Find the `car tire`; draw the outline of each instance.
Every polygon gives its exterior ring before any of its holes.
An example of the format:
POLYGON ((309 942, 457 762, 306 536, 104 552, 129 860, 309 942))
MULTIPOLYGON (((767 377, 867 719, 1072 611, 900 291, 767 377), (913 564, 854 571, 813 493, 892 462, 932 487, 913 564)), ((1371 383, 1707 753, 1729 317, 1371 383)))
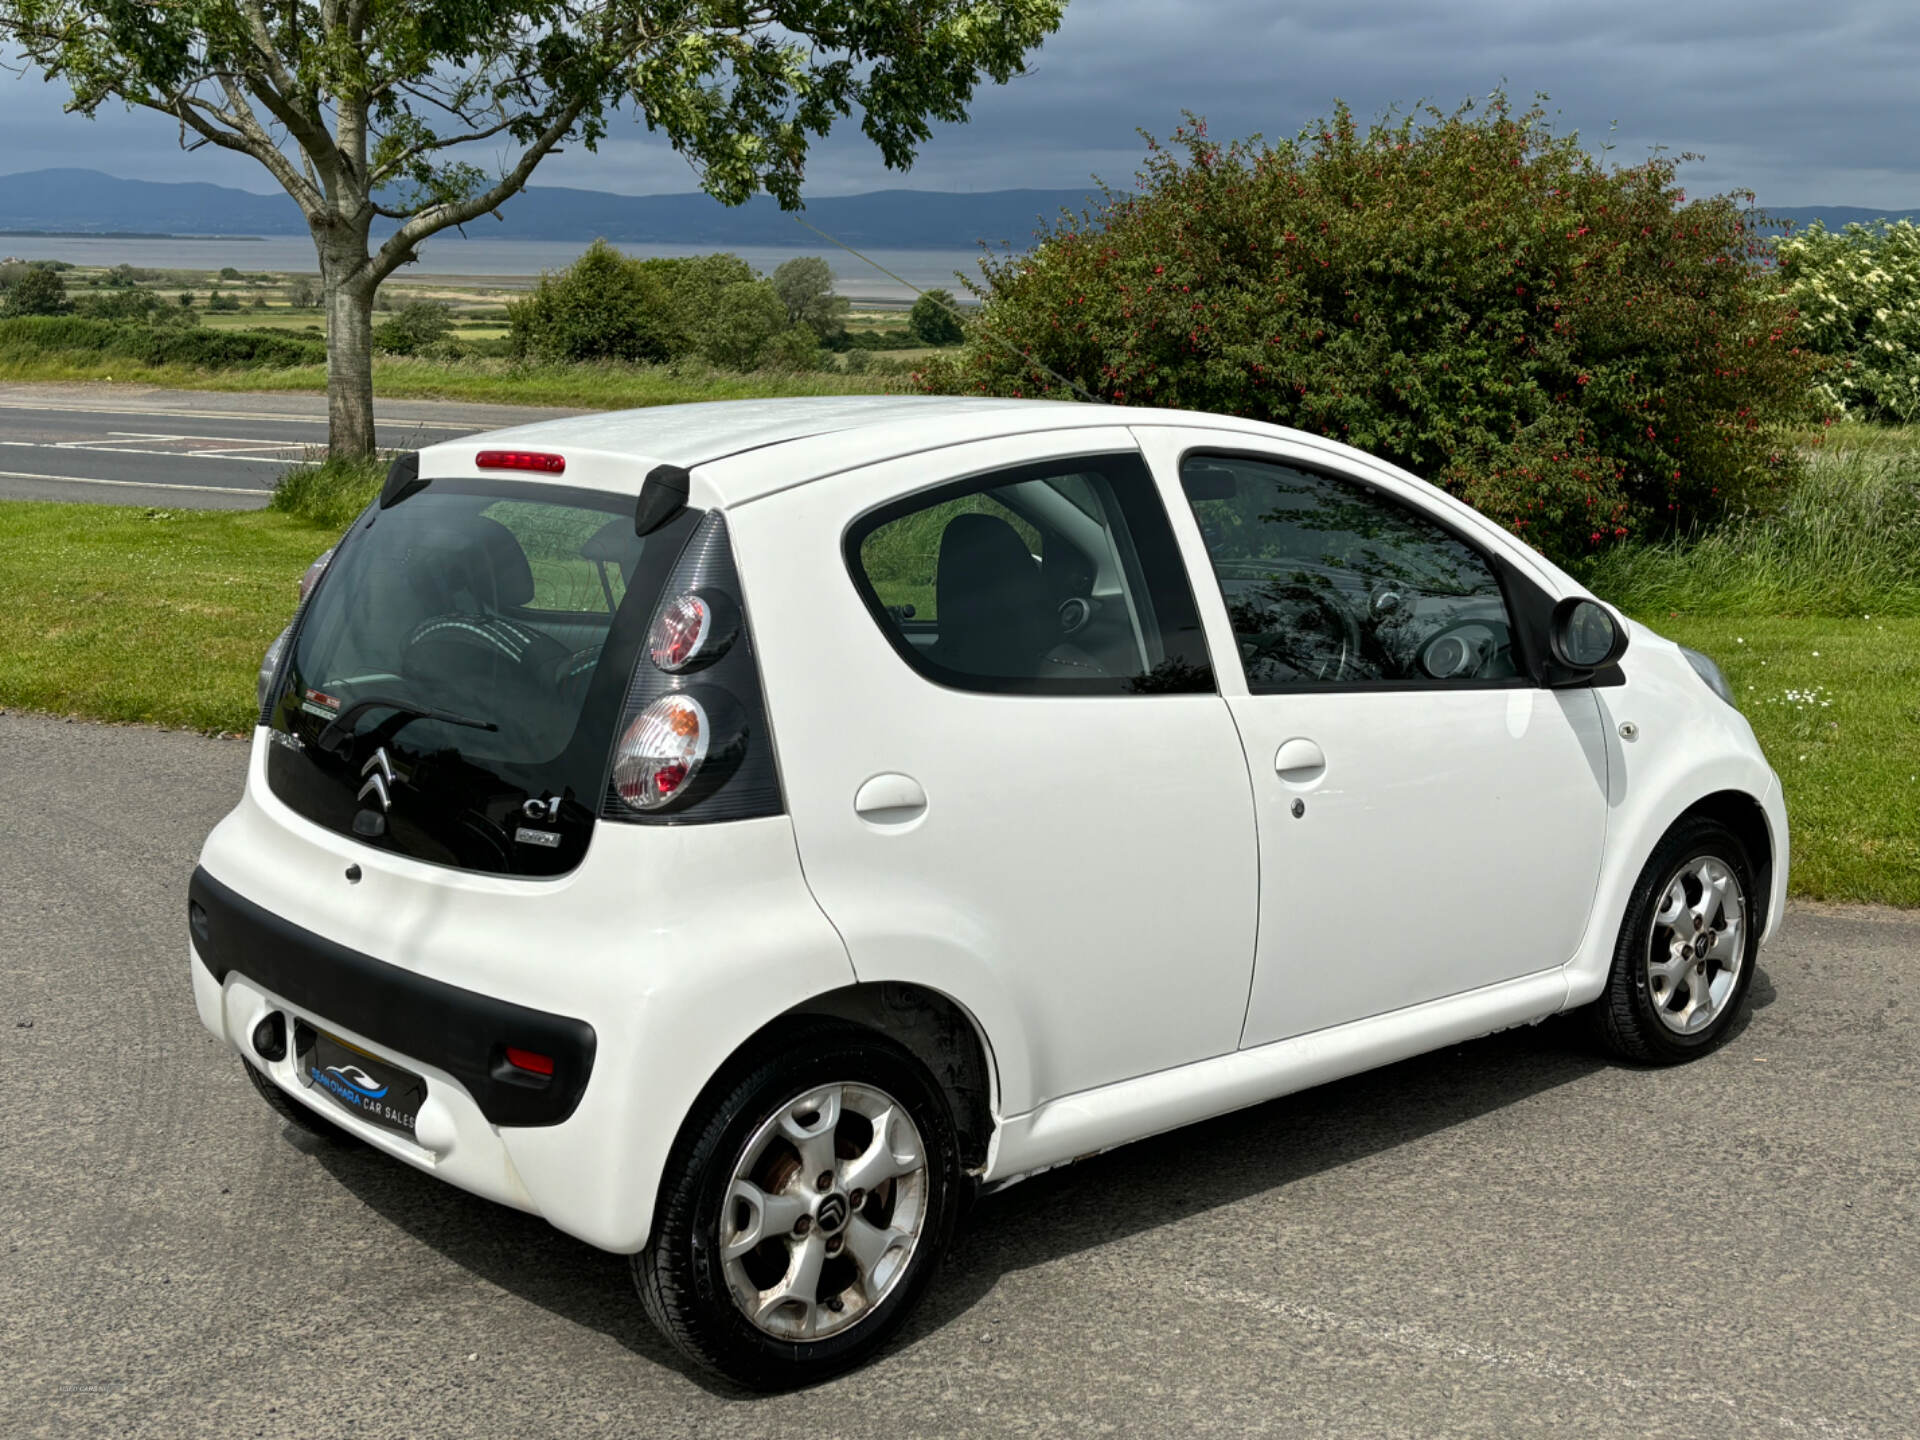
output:
POLYGON ((949 1103, 931 1073, 905 1049, 873 1032, 836 1025, 794 1032, 775 1049, 717 1078, 696 1104, 673 1149, 658 1198, 652 1241, 632 1261, 634 1280, 650 1320, 693 1362, 754 1390, 788 1389, 813 1383, 862 1364, 894 1335, 924 1292, 951 1238, 962 1184, 958 1144, 949 1103))
POLYGON ((1710 1052, 1727 1037, 1745 1001, 1752 979, 1758 950, 1757 893, 1751 859, 1737 835, 1716 821, 1700 816, 1677 824, 1658 844, 1640 874, 1624 916, 1605 989, 1588 1011, 1599 1044, 1616 1058, 1643 1065, 1676 1065, 1710 1052))
POLYGON ((242 1059, 241 1063, 253 1087, 272 1110, 285 1122, 309 1134, 343 1144, 353 1138, 343 1129, 312 1109, 292 1100, 252 1063, 242 1059))

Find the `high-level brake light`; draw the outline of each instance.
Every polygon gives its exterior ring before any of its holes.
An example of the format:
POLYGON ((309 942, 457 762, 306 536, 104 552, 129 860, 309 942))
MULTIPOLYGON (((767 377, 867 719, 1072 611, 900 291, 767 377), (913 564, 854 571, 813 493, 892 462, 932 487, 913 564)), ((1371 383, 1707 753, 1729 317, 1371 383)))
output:
POLYGON ((564 472, 566 465, 565 457, 556 453, 510 450, 485 450, 478 453, 475 459, 477 468, 515 470, 557 474, 564 472))

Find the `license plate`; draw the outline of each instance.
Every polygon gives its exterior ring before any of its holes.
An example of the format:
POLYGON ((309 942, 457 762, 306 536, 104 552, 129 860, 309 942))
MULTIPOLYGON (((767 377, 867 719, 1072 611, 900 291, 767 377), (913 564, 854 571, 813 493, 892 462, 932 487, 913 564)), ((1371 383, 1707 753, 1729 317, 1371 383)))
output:
POLYGON ((342 1108, 370 1122, 413 1138, 417 1115, 426 1094, 425 1080, 324 1032, 301 1026, 300 1040, 311 1038, 300 1050, 302 1082, 326 1096, 342 1108))

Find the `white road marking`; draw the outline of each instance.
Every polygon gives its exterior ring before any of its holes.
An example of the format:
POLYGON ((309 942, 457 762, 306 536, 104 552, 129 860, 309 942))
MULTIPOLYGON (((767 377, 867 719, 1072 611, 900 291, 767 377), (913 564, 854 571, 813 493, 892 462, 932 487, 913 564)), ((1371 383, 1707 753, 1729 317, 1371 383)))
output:
MULTIPOLYGON (((108 406, 40 401, 19 401, 0 398, 0 409, 112 415, 136 415, 169 418, 208 418, 326 426, 329 418, 324 414, 309 416, 247 411, 231 412, 206 410, 122 408, 108 406)), ((376 415, 376 424, 393 427, 455 431, 465 433, 477 433, 491 427, 486 423, 438 421, 376 415)))
POLYGON ((47 449, 71 453, 76 452, 106 453, 116 455, 144 455, 175 459, 211 458, 281 465, 289 464, 289 457, 243 455, 217 451, 162 450, 115 444, 103 444, 74 441, 54 443, 17 441, 0 441, 0 445, 15 448, 47 449))
POLYGON ((193 491, 248 496, 266 496, 272 493, 270 489, 243 485, 227 486, 199 485, 170 482, 121 480, 101 478, 0 470, 0 479, 14 479, 148 489, 193 491))

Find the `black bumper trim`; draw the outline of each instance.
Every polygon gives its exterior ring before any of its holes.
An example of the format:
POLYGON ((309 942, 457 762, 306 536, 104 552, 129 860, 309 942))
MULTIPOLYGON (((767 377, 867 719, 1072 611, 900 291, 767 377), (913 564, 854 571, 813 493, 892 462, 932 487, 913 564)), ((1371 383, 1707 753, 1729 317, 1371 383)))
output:
POLYGON ((189 885, 189 922, 195 948, 218 983, 235 970, 322 1023, 329 1021, 394 1051, 446 1071, 467 1089, 488 1121, 498 1126, 533 1127, 562 1123, 574 1112, 586 1088, 596 1051, 596 1033, 588 1022, 532 1009, 429 978, 349 948, 286 921, 196 868, 189 885), (518 1072, 504 1062, 507 1045, 552 1057, 555 1071, 549 1079, 518 1072))

